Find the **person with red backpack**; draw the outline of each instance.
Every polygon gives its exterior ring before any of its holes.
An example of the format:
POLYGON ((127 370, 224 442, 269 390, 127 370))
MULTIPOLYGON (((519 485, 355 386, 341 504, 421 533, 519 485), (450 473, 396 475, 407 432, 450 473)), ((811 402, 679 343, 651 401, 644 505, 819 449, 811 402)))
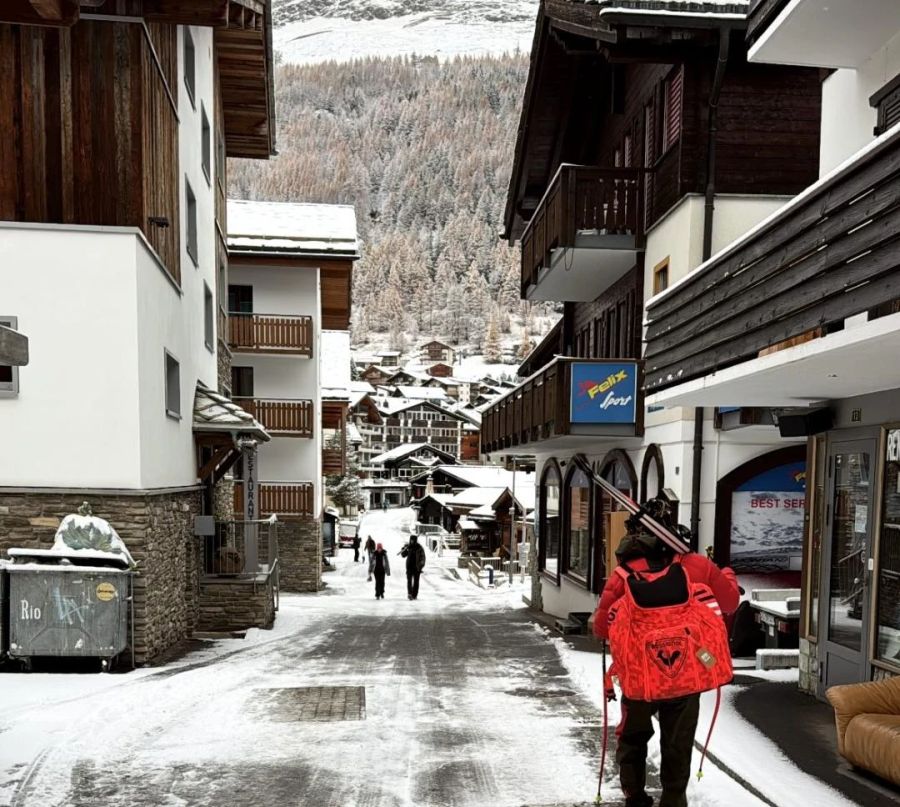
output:
POLYGON ((652 807, 654 799, 645 792, 647 745, 654 732, 652 717, 657 714, 661 732, 660 807, 687 807, 686 789, 689 779, 694 738, 698 721, 700 692, 718 687, 731 680, 732 670, 727 634, 722 614, 733 612, 739 604, 739 588, 733 572, 694 552, 679 554, 641 525, 641 516, 647 514, 673 532, 687 529, 673 526, 664 502, 653 500, 626 522, 628 532, 615 551, 619 566, 610 572, 593 617, 594 636, 610 641, 614 661, 605 685, 608 698, 614 698, 610 677, 617 675, 622 692, 621 719, 616 731, 617 741, 616 759, 627 807, 652 807))

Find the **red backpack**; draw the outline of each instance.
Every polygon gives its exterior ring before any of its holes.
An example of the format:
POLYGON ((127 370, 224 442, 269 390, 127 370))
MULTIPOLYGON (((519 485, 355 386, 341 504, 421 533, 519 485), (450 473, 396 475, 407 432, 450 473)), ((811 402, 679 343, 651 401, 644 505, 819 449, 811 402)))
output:
POLYGON ((630 699, 646 701, 667 700, 718 688, 732 680, 733 672, 726 626, 717 602, 710 588, 706 584, 692 583, 678 555, 672 563, 658 572, 635 572, 624 563, 614 571, 624 579, 625 592, 609 611, 609 641, 614 662, 608 674, 617 676, 624 695, 630 699))

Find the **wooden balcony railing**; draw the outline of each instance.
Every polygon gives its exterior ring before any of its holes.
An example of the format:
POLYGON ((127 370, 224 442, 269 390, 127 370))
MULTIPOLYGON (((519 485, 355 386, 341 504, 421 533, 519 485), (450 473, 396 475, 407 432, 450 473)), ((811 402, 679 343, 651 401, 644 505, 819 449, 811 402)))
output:
POLYGON ((641 196, 640 178, 644 172, 636 168, 603 168, 565 164, 560 167, 535 211, 522 237, 522 293, 537 281, 539 270, 550 265, 551 251, 561 248, 575 248, 577 234, 587 232, 600 236, 634 236, 637 240, 642 234, 641 196))
POLYGON ((313 436, 313 401, 304 399, 277 399, 241 397, 235 396, 232 400, 254 417, 271 433, 276 435, 308 438, 313 436))
POLYGON ((750 44, 756 42, 768 27, 788 4, 789 0, 752 0, 748 13, 748 22, 746 38, 750 44))
POLYGON ((614 425, 608 428, 591 426, 586 430, 571 421, 572 399, 572 364, 608 364, 617 360, 569 358, 558 357, 484 411, 481 428, 481 452, 486 453, 535 443, 562 436, 587 434, 599 436, 641 434, 643 407, 641 393, 637 392, 635 406, 637 421, 629 426, 614 425))
MULTIPOLYGON (((279 519, 304 516, 314 516, 313 503, 314 487, 312 482, 260 482, 258 487, 257 510, 256 518, 266 518, 275 513, 279 519)), ((244 499, 243 482, 236 480, 234 484, 234 511, 237 517, 242 517, 244 510, 244 499)))
POLYGON ((646 389, 652 392, 672 387, 776 350, 841 329, 845 318, 868 311, 870 319, 892 312, 900 293, 900 207, 900 133, 880 142, 839 173, 826 177, 780 211, 778 215, 734 244, 647 307, 646 389))
POLYGON ((308 357, 312 357, 313 331, 311 316, 300 316, 236 313, 232 311, 229 315, 229 345, 235 352, 248 352, 278 354, 293 354, 308 357))
POLYGON ((345 451, 339 448, 323 448, 322 453, 322 472, 324 476, 331 476, 344 475, 346 472, 345 451))

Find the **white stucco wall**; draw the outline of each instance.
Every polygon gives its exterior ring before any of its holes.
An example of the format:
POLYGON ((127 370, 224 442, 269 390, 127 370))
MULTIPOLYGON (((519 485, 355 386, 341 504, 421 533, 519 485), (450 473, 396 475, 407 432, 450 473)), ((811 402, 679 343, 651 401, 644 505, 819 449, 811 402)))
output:
POLYGON ((258 355, 235 353, 232 366, 248 366, 254 369, 254 397, 266 398, 311 399, 314 405, 313 438, 276 437, 259 447, 259 481, 264 482, 277 481, 288 482, 313 481, 315 489, 316 514, 320 512, 323 505, 321 458, 322 447, 321 360, 320 278, 318 269, 277 266, 245 266, 234 260, 229 267, 229 284, 253 286, 253 310, 261 314, 306 315, 313 317, 313 357, 258 355))
POLYGON ((887 45, 874 53, 871 58, 857 70, 845 69, 837 70, 822 83, 822 124, 820 154, 820 176, 826 174, 874 139, 873 131, 877 120, 876 110, 869 105, 869 98, 900 72, 900 34, 896 34, 887 45))
MULTIPOLYGON (((702 260, 702 249, 705 201, 701 195, 687 195, 671 211, 646 234, 644 293, 645 301, 653 296, 653 269, 665 259, 669 259, 668 283, 672 285, 698 266, 702 260)), ((716 195, 713 223, 712 254, 719 251, 786 203, 792 197, 786 196, 745 195, 716 195)))
POLYGON ((46 487, 139 488, 141 467, 138 389, 136 302, 137 287, 136 256, 137 236, 129 230, 8 224, 0 224, 0 313, 17 317, 19 329, 29 337, 30 363, 19 369, 19 396, 0 399, 0 430, 4 445, 0 456, 0 485, 46 487))

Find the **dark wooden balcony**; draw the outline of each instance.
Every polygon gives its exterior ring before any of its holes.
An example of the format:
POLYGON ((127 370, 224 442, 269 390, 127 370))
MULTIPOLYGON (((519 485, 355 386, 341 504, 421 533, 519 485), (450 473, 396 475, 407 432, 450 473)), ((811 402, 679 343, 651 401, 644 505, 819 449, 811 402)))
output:
POLYGON ((789 0, 752 0, 748 13, 748 22, 746 38, 749 44, 755 43, 782 11, 787 7, 789 0))
POLYGON ((263 314, 248 314, 231 312, 229 316, 229 345, 234 352, 295 355, 307 357, 312 357, 313 331, 311 316, 298 316, 263 314))
POLYGON ((740 405, 779 405, 778 396, 791 400, 843 397, 827 380, 856 377, 856 394, 864 393, 869 359, 862 346, 868 332, 877 330, 881 354, 888 356, 888 342, 895 337, 889 322, 874 322, 895 312, 900 295, 900 206, 900 133, 879 143, 841 171, 816 184, 769 221, 729 247, 676 286, 648 304, 645 363, 647 393, 663 391, 696 380, 693 403, 740 405), (710 392, 738 374, 761 366, 743 364, 765 356, 768 375, 764 384, 759 382, 719 399, 710 392), (804 358, 775 372, 773 355, 803 343, 804 358), (817 374, 807 375, 804 370, 814 358, 819 364, 817 374), (862 315, 845 329, 845 319, 862 315), (840 344, 841 354, 827 353, 840 344))
POLYGON ((643 426, 643 408, 639 379, 640 365, 632 360, 562 358, 558 357, 484 411, 481 428, 481 452, 486 453, 515 449, 522 451, 529 447, 557 448, 584 442, 589 437, 622 437, 641 435, 643 426), (579 380, 573 381, 573 366, 578 365, 584 368, 596 367, 599 374, 597 381, 602 382, 608 378, 606 367, 611 364, 630 367, 631 382, 635 387, 633 406, 636 416, 631 423, 612 423, 592 422, 578 413, 579 380))
POLYGON ((524 298, 564 301, 592 300, 634 266, 636 253, 642 246, 641 170, 636 168, 603 168, 565 164, 560 167, 522 235, 522 293, 524 298))
MULTIPOLYGON (((313 507, 314 486, 312 482, 258 482, 257 511, 253 518, 267 518, 274 513, 280 519, 314 516, 313 507)), ((236 480, 234 484, 234 511, 237 517, 242 517, 244 512, 244 487, 243 482, 236 480)))
POLYGON ((262 424, 267 431, 274 435, 282 436, 312 438, 313 434, 313 401, 305 399, 280 399, 245 397, 234 397, 233 400, 262 424))

